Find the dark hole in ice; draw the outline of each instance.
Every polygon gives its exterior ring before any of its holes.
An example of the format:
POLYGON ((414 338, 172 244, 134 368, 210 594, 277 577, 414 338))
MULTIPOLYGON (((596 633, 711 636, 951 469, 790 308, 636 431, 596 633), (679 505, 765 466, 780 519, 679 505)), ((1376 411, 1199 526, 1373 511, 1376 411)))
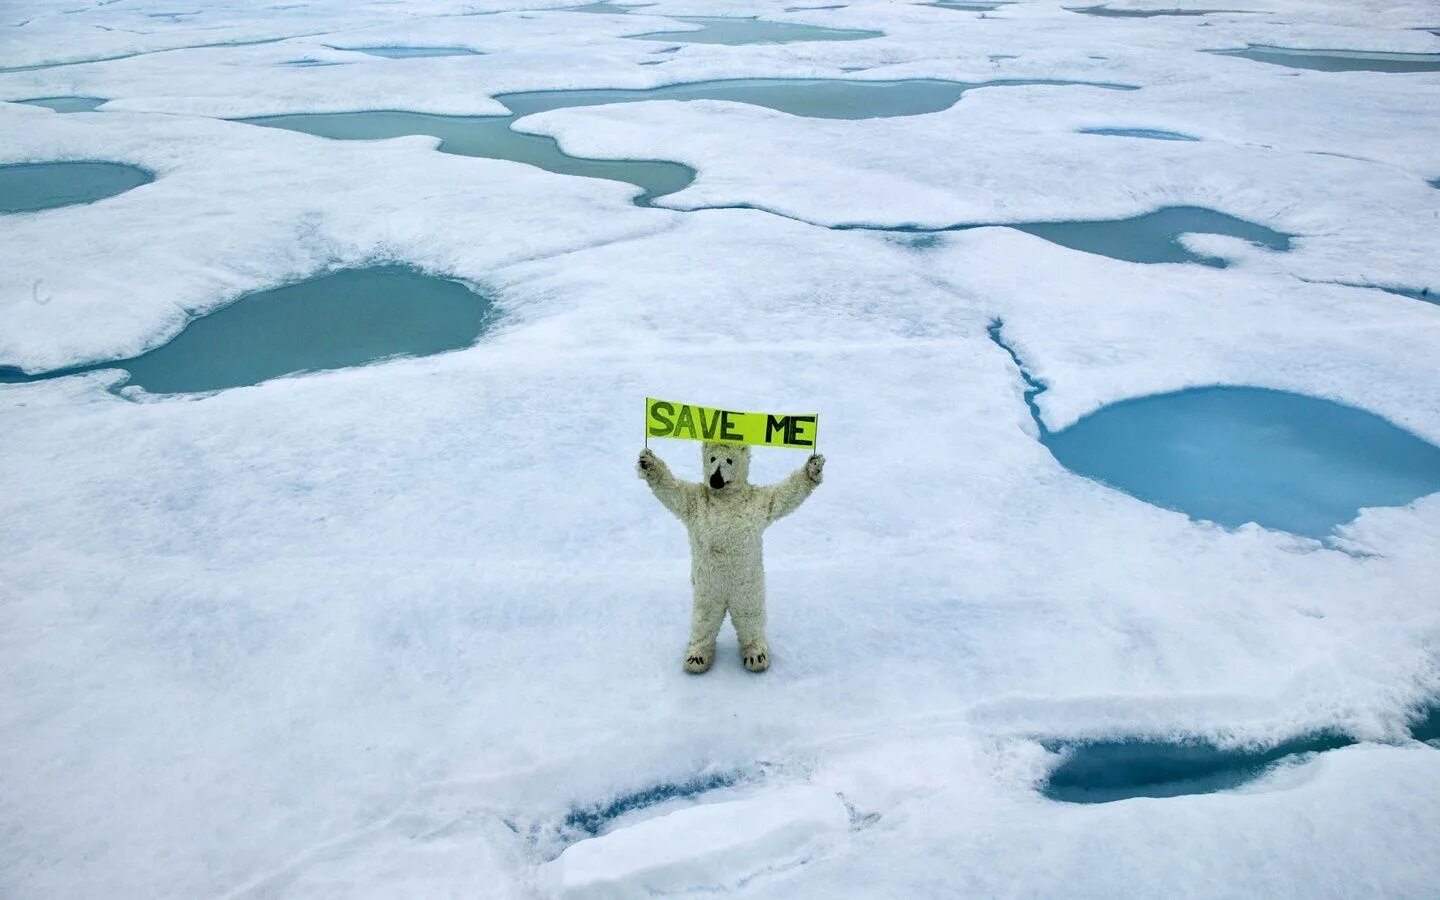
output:
MULTIPOLYGON (((501 94, 496 97, 513 112, 508 116, 471 117, 434 115, 402 111, 301 114, 239 119, 249 124, 293 130, 334 139, 377 139, 423 134, 441 138, 441 152, 521 162, 561 174, 608 179, 633 184, 643 191, 634 201, 641 206, 688 186, 694 179, 694 170, 678 163, 659 160, 604 160, 575 157, 562 152, 554 138, 519 133, 510 128, 517 118, 554 109, 655 100, 725 100, 756 105, 799 116, 844 119, 917 115, 950 108, 968 89, 1032 84, 1063 85, 1079 83, 1062 81, 1007 80, 974 84, 928 79, 873 81, 838 79, 735 79, 676 84, 650 89, 602 89, 501 94)), ((1094 87, 1129 90, 1127 85, 1089 84, 1094 87)))
POLYGON ((29 105, 46 107, 61 113, 86 112, 95 110, 101 105, 107 102, 107 99, 81 96, 59 96, 51 97, 30 99, 19 102, 29 105))
POLYGON ((1440 700, 1420 710, 1411 728, 1411 736, 1416 740, 1424 742, 1433 742, 1440 741, 1440 700))
POLYGON ((1251 45, 1243 49, 1206 51, 1216 54, 1241 57, 1255 61, 1294 68, 1332 72, 1359 71, 1402 73, 1440 71, 1440 54, 1402 53, 1342 50, 1313 50, 1288 48, 1265 45, 1251 45))
POLYGON ((28 382, 88 371, 119 368, 129 371, 129 382, 151 393, 203 392, 248 385, 289 374, 350 367, 399 356, 424 356, 470 346, 495 319, 492 302, 457 282, 427 275, 406 266, 389 265, 339 271, 319 278, 245 295, 227 306, 195 320, 169 342, 136 357, 26 376, 13 369, 0 369, 0 383, 28 382))
POLYGON ((1046 428, 1035 398, 1046 386, 1029 374, 1002 335, 998 319, 989 329, 992 340, 1012 357, 1028 387, 1024 396, 1043 443, 1064 467, 1150 503, 1233 528, 1248 523, 1320 539, 1328 538, 1336 526, 1352 521, 1363 507, 1402 506, 1440 489, 1440 448, 1372 413, 1319 398, 1259 387, 1215 386, 1133 398, 1105 406, 1058 432, 1046 428))
POLYGON ((635 39, 683 43, 703 43, 731 45, 788 43, 810 41, 838 41, 861 40, 884 36, 882 31, 842 29, 796 23, 774 22, 752 17, 722 17, 670 16, 678 21, 705 26, 697 31, 659 31, 629 36, 635 39))
POLYGON ((717 789, 734 786, 743 779, 736 771, 695 777, 681 782, 669 782, 655 785, 633 792, 621 795, 607 802, 585 807, 574 807, 565 817, 563 825, 566 829, 581 832, 589 836, 599 835, 609 822, 631 812, 660 804, 672 800, 689 798, 717 789))
POLYGON ((462 47, 431 46, 427 47, 403 46, 373 46, 369 47, 332 47, 332 49, 353 51, 384 58, 396 59, 481 55, 478 51, 462 47))
POLYGON ((1095 135, 1174 141, 1192 142, 1199 141, 1196 137, 1182 133, 1155 129, 1133 128, 1093 128, 1091 129, 1081 129, 1079 133, 1095 135))
POLYGON ((1320 734, 1293 740, 1265 750, 1222 749, 1205 742, 1170 742, 1149 740, 1092 742, 1069 745, 1047 742, 1047 749, 1067 751, 1064 760, 1051 772, 1040 792, 1049 799, 1073 803, 1102 803, 1139 797, 1159 798, 1208 793, 1236 788, 1261 776, 1285 760, 1353 745, 1356 741, 1340 735, 1320 734))
MULTIPOLYGON (((1048 750, 1066 752, 1063 761, 1050 773, 1041 791, 1048 799, 1076 803, 1101 803, 1138 797, 1168 797, 1216 792, 1237 787, 1260 777, 1286 761, 1298 762, 1309 755, 1356 745, 1357 740, 1337 732, 1321 732, 1290 740, 1269 748, 1247 749, 1222 749, 1204 741, 1166 741, 1147 739, 1067 742, 1043 741, 1048 750)), ((1440 702, 1423 707, 1412 720, 1410 738, 1424 742, 1440 741, 1440 702)))
POLYGON ((22 213, 93 202, 114 196, 154 181, 154 174, 134 166, 111 162, 71 162, 67 161, 0 165, 0 213, 22 213))

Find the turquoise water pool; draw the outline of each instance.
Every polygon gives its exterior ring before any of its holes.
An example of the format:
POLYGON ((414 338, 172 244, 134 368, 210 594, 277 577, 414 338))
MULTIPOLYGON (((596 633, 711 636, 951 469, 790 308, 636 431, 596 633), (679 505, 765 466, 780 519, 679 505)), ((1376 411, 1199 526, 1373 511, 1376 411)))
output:
POLYGON ((1440 489, 1440 448, 1368 412, 1318 398, 1262 388, 1225 386, 1203 388, 1136 398, 1107 406, 1061 431, 1048 434, 1044 443, 1068 469, 1118 488, 1148 502, 1233 528, 1248 522, 1316 538, 1327 537, 1336 526, 1353 520, 1363 507, 1401 506, 1440 489))
POLYGON ((1025 398, 1045 446, 1068 469, 1153 504, 1232 528, 1249 523, 1319 539, 1332 538, 1335 527, 1353 521, 1363 507, 1403 506, 1440 489, 1440 448, 1370 412, 1319 398, 1260 387, 1214 386, 1138 397, 1107 405, 1057 432, 1046 427, 1035 399, 1047 386, 1033 378, 1003 336, 999 320, 990 326, 991 339, 1015 360, 1027 387, 1025 398))
POLYGON ((1225 260, 1196 253, 1186 248, 1179 240, 1182 234, 1193 233, 1216 234, 1239 238, 1277 252, 1285 252, 1291 249, 1291 236, 1258 224, 1207 208, 1184 206, 1165 208, 1138 216, 1114 220, 1032 223, 1017 224, 1012 227, 1075 250, 1107 256, 1114 259, 1146 264, 1187 262, 1222 268, 1228 264, 1225 260))
POLYGON ((154 174, 135 166, 112 162, 80 161, 53 162, 0 165, 0 213, 9 214, 31 212, 94 202, 117 195, 154 181, 154 174))
POLYGON ((471 346, 496 318, 491 300, 452 280, 431 276, 405 266, 387 265, 341 271, 310 280, 246 295, 213 313, 195 319, 172 340, 139 356, 35 375, 0 368, 0 383, 28 382, 101 369, 125 369, 130 383, 152 393, 205 392, 254 384, 280 376, 362 365, 390 358, 424 356, 471 346))
POLYGON ((1228 265, 1226 260, 1192 252, 1180 242, 1181 235, 1190 233, 1215 234, 1236 237, 1277 252, 1291 250, 1291 235, 1214 210, 1201 207, 1166 207, 1155 211, 1124 219, 1018 223, 972 223, 939 227, 848 224, 832 226, 839 230, 870 230, 895 234, 934 235, 983 227, 1008 227, 1023 231, 1067 248, 1129 262, 1145 264, 1168 263, 1196 263, 1222 269, 1228 265))

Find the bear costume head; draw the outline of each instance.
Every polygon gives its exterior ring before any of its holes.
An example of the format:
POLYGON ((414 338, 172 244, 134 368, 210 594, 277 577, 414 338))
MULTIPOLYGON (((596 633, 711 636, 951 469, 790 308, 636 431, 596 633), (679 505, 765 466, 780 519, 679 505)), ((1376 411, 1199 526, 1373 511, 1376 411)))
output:
POLYGON ((733 486, 742 486, 748 484, 748 474, 750 458, 750 449, 748 445, 704 442, 702 446, 702 483, 712 490, 723 491, 731 490, 733 486))

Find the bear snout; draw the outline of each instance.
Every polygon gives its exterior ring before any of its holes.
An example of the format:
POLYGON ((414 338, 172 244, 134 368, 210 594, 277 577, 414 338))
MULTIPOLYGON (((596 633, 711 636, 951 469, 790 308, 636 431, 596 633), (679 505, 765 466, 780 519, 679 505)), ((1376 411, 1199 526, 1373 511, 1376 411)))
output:
POLYGON ((713 489, 719 490, 725 487, 726 483, 718 467, 709 479, 709 486, 713 489))

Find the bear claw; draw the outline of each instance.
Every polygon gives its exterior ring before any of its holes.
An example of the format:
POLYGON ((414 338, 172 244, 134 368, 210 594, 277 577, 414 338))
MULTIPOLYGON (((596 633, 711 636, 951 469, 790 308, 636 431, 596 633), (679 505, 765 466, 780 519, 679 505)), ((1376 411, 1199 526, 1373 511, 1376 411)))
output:
POLYGON ((742 653, 742 660, 746 669, 752 672, 762 672, 767 670, 769 666, 768 652, 764 650, 759 650, 746 653, 742 653))
POLYGON ((688 672, 695 674, 700 674, 708 671, 712 664, 713 660, 713 653, 693 652, 687 652, 684 669, 688 672))

